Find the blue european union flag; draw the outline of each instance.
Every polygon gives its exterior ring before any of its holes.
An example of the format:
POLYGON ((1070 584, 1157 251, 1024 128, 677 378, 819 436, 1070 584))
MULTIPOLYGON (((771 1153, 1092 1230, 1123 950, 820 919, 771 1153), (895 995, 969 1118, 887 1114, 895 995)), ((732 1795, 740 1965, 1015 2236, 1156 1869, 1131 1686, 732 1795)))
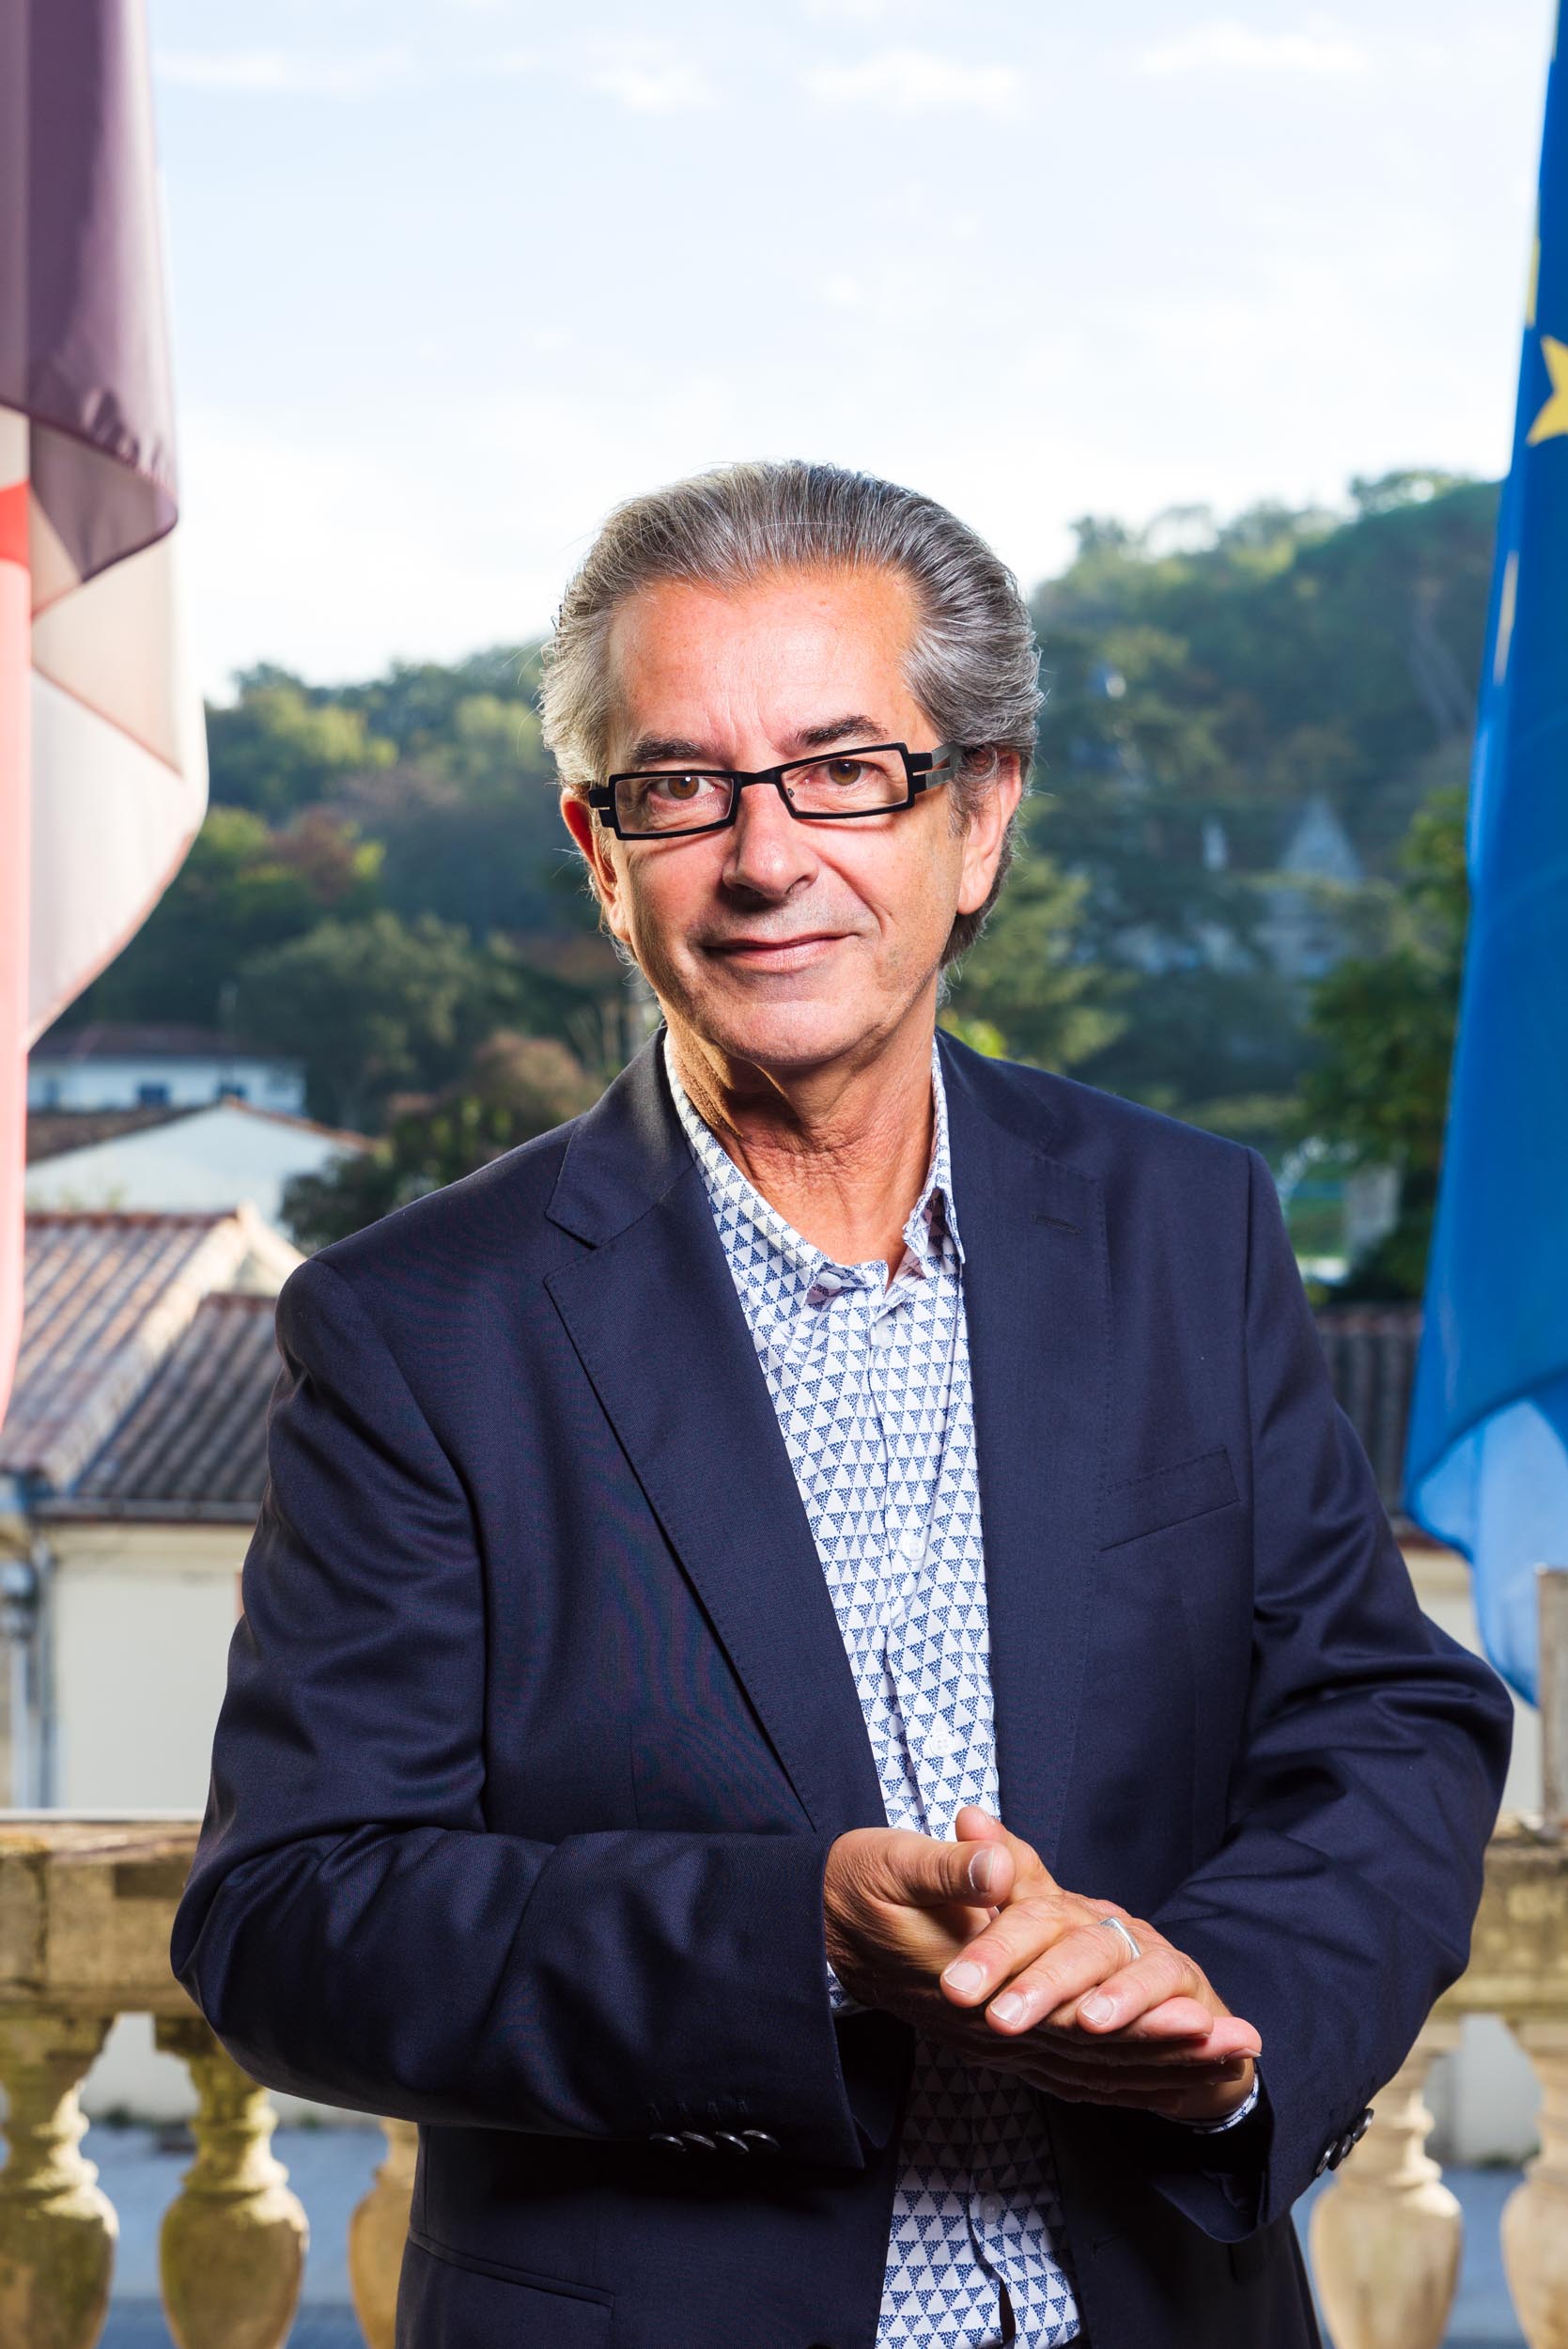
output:
POLYGON ((1408 1504, 1419 1523, 1471 1558, 1482 1640, 1494 1664, 1527 1697, 1536 1693, 1535 1563, 1568 1563, 1568 85, 1555 50, 1547 86, 1537 218, 1511 470, 1503 493, 1471 786, 1468 851, 1471 911, 1438 1206, 1406 1464, 1408 1504))

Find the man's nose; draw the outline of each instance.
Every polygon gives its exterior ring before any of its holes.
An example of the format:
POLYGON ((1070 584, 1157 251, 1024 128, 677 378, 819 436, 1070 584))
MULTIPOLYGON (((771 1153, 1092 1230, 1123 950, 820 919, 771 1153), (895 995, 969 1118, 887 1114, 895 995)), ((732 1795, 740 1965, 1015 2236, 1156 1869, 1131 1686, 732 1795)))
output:
POLYGON ((726 884, 769 897, 781 897, 815 870, 816 858, 809 829, 791 815, 775 785, 756 784, 740 790, 737 820, 728 834, 729 848, 722 873, 726 884))

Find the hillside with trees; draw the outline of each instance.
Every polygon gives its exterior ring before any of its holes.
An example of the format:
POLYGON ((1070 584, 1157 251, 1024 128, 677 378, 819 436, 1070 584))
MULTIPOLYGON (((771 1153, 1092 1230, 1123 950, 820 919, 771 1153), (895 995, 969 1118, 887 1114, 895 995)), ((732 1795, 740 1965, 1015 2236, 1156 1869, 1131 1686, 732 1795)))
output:
MULTIPOLYGON (((1491 563, 1496 488, 1415 471, 1354 484, 1344 512, 1260 506, 1222 523, 1200 508, 1165 513, 1144 529, 1085 518, 1071 563, 1032 595, 1048 696, 1017 865, 999 910, 954 983, 945 1019, 982 1048, 1037 1061, 1259 1143, 1277 1159, 1308 1137, 1337 1162, 1399 1165, 1418 1218, 1369 1277, 1408 1287, 1422 1247, 1419 1195, 1434 1183, 1463 911, 1461 811, 1491 563)), ((192 855, 143 929, 67 1018, 196 1022, 303 1061, 312 1114, 381 1138, 344 1190, 296 1203, 302 1238, 328 1238, 574 1111, 613 1073, 641 1029, 625 973, 598 926, 563 828, 536 711, 537 647, 509 646, 330 688, 264 665, 238 677, 233 703, 209 709, 212 806, 192 855)))

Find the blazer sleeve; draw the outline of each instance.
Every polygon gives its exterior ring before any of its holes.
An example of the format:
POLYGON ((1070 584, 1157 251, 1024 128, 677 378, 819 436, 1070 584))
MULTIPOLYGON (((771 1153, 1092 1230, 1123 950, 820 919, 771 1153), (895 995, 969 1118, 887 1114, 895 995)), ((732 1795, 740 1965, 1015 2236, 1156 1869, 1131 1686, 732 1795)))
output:
MULTIPOLYGON (((269 1410, 267 1489, 247 1557, 199 1848, 172 1931, 173 1969, 239 2065, 263 2084, 327 2103, 421 2122, 638 2140, 683 2126, 764 2129, 790 2155, 860 2169, 866 2162, 824 1983, 821 1883, 828 1843, 808 1834, 583 1833, 547 1843, 491 1830, 484 1811, 485 1605, 475 1531, 464 1486, 354 1288, 325 1260, 297 1267, 277 1300, 280 1371, 269 1410)), ((878 2108, 869 2134, 886 2136, 893 2115, 878 2108)))
POLYGON ((1510 1748, 1513 1708, 1499 1678, 1421 1615, 1359 1440, 1337 1405, 1266 1164, 1251 1153, 1246 1331, 1254 1534, 1254 1635, 1246 1735, 1233 1781, 1228 1836, 1150 1921, 1201 1964, 1223 1999, 1258 2028, 1263 2043, 1261 2107, 1230 2139, 1204 2140, 1152 2121, 1147 2135, 1162 2189, 1210 2232, 1229 2240, 1286 2212, 1405 2057, 1436 1997, 1463 1972, 1510 1748))

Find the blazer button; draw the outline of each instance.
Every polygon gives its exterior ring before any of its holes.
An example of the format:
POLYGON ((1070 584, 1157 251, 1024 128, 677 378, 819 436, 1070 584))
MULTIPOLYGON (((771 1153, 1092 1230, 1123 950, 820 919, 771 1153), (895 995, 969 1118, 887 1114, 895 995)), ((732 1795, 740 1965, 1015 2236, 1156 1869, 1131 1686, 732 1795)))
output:
POLYGON ((1369 2108, 1364 2109, 1350 2134, 1350 2140, 1352 2145, 1359 2141, 1364 2135, 1374 2117, 1374 2110, 1369 2108))
POLYGON ((717 2147, 714 2139, 698 2131, 687 2129, 679 2133, 686 2146, 694 2146, 708 2153, 717 2152, 717 2147))
POLYGON ((685 2154, 687 2148, 680 2137, 666 2133, 658 2132, 651 2134, 648 2141, 653 2144, 685 2154))
POLYGON ((750 2155, 751 2149, 740 2135, 728 2131, 719 2130, 715 2132, 719 2144, 731 2152, 745 2155, 750 2155))
POLYGON ((750 2146, 757 2151, 776 2153, 781 2150, 779 2140, 769 2133, 756 2129, 745 2129, 739 2133, 750 2146))
POLYGON ((1334 2146, 1329 2146, 1321 2153, 1313 2169, 1313 2178, 1321 2177, 1330 2166, 1334 2146))

